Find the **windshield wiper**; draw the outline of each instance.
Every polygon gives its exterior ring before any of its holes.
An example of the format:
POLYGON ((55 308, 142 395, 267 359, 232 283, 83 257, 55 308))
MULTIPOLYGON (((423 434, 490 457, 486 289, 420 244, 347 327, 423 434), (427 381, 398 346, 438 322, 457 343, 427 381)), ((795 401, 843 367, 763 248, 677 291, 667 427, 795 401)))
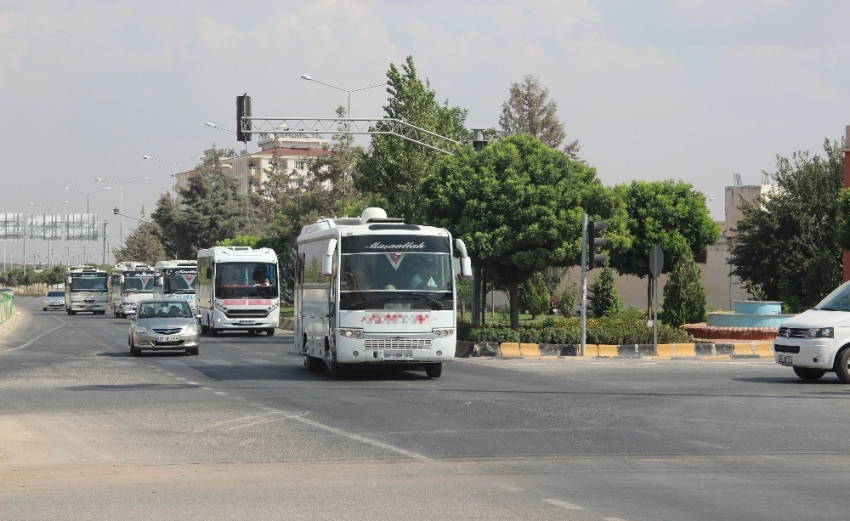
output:
POLYGON ((393 300, 392 298, 384 297, 374 297, 359 301, 358 301, 350 305, 350 309, 364 309, 367 304, 375 304, 384 303, 393 300))
POLYGON ((441 302, 426 294, 421 292, 403 292, 399 294, 414 296, 412 297, 417 297, 430 302, 432 307, 436 305, 438 310, 442 310, 444 306, 441 302))
POLYGON ((175 294, 194 293, 195 293, 195 290, 193 289, 179 289, 181 290, 176 290, 171 293, 175 294))
POLYGON ((817 310, 836 311, 849 311, 846 309, 844 309, 832 307, 822 307, 818 308, 814 308, 817 310))

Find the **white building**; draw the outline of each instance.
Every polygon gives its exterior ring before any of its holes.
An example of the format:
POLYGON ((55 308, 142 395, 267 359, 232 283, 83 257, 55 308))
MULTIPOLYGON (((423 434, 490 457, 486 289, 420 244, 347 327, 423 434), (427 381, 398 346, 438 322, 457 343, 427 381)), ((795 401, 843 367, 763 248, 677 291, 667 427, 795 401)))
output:
MULTIPOLYGON (((329 142, 323 139, 305 138, 293 138, 283 135, 270 135, 259 139, 258 143, 260 150, 252 153, 244 154, 238 154, 221 159, 224 167, 230 170, 240 183, 240 192, 244 194, 251 194, 260 192, 267 178, 264 170, 268 168, 276 147, 285 169, 290 172, 296 172, 302 179, 306 177, 308 164, 311 158, 330 155, 329 142)), ((196 171, 192 170, 176 174, 176 187, 181 188, 187 188, 189 184, 189 179, 196 171)))

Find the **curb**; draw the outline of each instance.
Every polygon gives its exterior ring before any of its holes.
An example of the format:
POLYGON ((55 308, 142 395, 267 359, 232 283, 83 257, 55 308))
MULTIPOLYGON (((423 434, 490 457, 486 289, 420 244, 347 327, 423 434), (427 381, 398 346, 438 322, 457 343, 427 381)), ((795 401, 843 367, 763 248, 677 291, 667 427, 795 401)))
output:
MULTIPOLYGON (((603 345, 591 344, 586 345, 586 357, 601 358, 642 358, 649 357, 663 359, 709 359, 716 360, 750 358, 774 358, 772 342, 754 341, 730 343, 696 343, 658 344, 657 348, 652 344, 603 345)), ((567 344, 541 344, 506 342, 477 342, 459 341, 456 351, 456 358, 482 357, 517 358, 561 357, 580 357, 580 346, 567 344)))

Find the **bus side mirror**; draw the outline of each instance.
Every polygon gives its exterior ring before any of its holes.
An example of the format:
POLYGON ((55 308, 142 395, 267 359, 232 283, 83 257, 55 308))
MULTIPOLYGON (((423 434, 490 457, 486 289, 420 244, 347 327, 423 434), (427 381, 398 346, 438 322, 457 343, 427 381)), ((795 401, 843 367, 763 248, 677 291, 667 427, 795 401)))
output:
POLYGON ((322 259, 322 275, 332 275, 332 265, 333 255, 335 251, 337 243, 337 239, 331 239, 328 245, 328 249, 326 255, 322 259))
POLYGON ((471 259, 469 258, 465 244, 461 239, 455 239, 455 246, 457 250, 461 257, 461 276, 466 277, 472 277, 472 270, 471 259))
POLYGON ((461 277, 472 277, 472 269, 471 260, 469 257, 461 258, 461 277))

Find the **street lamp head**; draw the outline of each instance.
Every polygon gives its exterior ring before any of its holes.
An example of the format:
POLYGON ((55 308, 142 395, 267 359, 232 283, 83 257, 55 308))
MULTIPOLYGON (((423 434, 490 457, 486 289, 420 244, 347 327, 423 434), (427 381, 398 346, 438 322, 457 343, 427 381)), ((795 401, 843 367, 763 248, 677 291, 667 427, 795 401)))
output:
POLYGON ((218 126, 213 123, 209 122, 205 122, 205 124, 206 126, 215 128, 218 126))
POLYGON ((28 202, 28 204, 32 205, 36 205, 35 204, 34 202, 28 202))
POLYGON ((104 181, 104 179, 99 177, 95 178, 96 181, 104 181))
POLYGON ((309 81, 312 81, 312 77, 310 75, 303 74, 302 73, 301 78, 309 81))
POLYGON ((151 159, 152 157, 148 155, 143 155, 143 159, 151 159))

